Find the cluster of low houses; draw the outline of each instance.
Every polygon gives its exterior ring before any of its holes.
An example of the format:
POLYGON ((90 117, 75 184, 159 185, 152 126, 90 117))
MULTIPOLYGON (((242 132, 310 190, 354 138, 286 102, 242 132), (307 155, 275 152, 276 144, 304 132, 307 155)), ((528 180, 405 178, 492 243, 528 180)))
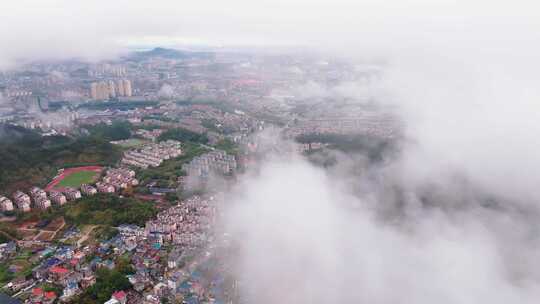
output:
POLYGON ((216 213, 216 201, 214 197, 204 198, 196 196, 181 202, 177 205, 159 213, 155 219, 147 221, 144 228, 133 225, 122 225, 118 227, 119 233, 116 237, 101 246, 102 250, 112 250, 120 254, 130 253, 131 261, 136 273, 127 276, 134 290, 142 294, 141 303, 150 304, 158 304, 165 295, 177 297, 192 291, 201 291, 202 287, 187 282, 192 279, 190 275, 197 263, 193 261, 199 254, 200 249, 205 247, 211 239, 210 230, 210 225, 214 222, 216 213), (167 254, 166 246, 172 245, 174 249, 167 254))
POLYGON ((155 129, 149 130, 143 129, 140 129, 136 130, 135 134, 141 137, 152 141, 155 142, 161 134, 165 132, 165 129, 155 129))
POLYGON ((216 172, 222 174, 232 174, 237 168, 237 163, 234 155, 227 154, 225 151, 219 150, 215 150, 196 157, 190 162, 183 165, 182 168, 188 176, 203 178, 209 176, 212 172, 216 172))
POLYGON ((8 212, 13 211, 16 209, 23 212, 28 212, 32 210, 32 208, 43 210, 48 209, 53 204, 61 206, 70 201, 81 198, 81 192, 75 188, 67 187, 61 190, 53 190, 49 191, 49 194, 44 190, 38 187, 32 187, 27 194, 19 190, 12 195, 13 201, 4 196, 0 196, 0 210, 3 212, 8 212))
POLYGON ((33 208, 43 210, 49 208, 53 204, 60 206, 70 201, 76 200, 82 197, 82 194, 91 196, 97 193, 112 193, 128 187, 138 185, 138 181, 135 177, 135 171, 123 168, 112 168, 107 170, 105 176, 93 186, 88 184, 81 185, 80 190, 70 187, 65 187, 60 190, 50 190, 48 195, 46 191, 38 187, 32 187, 27 194, 19 190, 12 195, 13 201, 4 196, 0 196, 0 211, 5 212, 10 212, 16 209, 23 212, 29 212, 33 208))
POLYGON ((311 151, 323 149, 329 145, 326 143, 316 142, 312 142, 310 143, 301 143, 297 145, 296 146, 296 151, 300 153, 311 151))
MULTIPOLYGON (((113 250, 118 254, 130 253, 131 261, 136 273, 127 276, 134 289, 142 295, 141 303, 148 304, 156 304, 161 303, 161 299, 166 296, 177 298, 187 294, 202 296, 204 289, 202 285, 193 281, 192 273, 197 264, 194 260, 199 254, 199 250, 205 247, 211 239, 210 234, 210 225, 214 222, 216 214, 216 197, 203 198, 199 196, 195 196, 159 213, 155 219, 147 221, 144 228, 133 225, 122 225, 118 228, 119 232, 118 236, 102 244, 98 252, 102 253, 113 250), (173 245, 174 249, 166 255, 165 245, 173 245), (186 267, 188 263, 192 267, 186 267)), ((109 304, 117 304, 114 300, 109 304)))
POLYGON ((10 257, 14 256, 16 252, 16 243, 13 241, 9 242, 0 244, 0 261, 1 261, 10 257))
POLYGON ((179 204, 159 213, 156 219, 147 222, 145 226, 145 235, 157 238, 161 242, 166 241, 176 245, 180 245, 184 247, 195 247, 199 246, 207 241, 208 237, 207 233, 214 222, 216 213, 216 208, 212 197, 208 199, 204 199, 199 196, 193 196, 179 204))
POLYGON ((364 113, 356 118, 325 118, 302 121, 297 125, 285 130, 285 136, 289 138, 294 138, 303 135, 309 135, 313 134, 324 135, 330 134, 335 135, 363 135, 384 138, 393 138, 399 135, 401 127, 400 121, 391 115, 379 113, 364 113))
MULTIPOLYGON (((158 304, 165 297, 190 301, 206 299, 220 293, 212 279, 202 279, 199 269, 208 266, 211 255, 203 250, 212 239, 210 226, 215 220, 217 199, 210 197, 206 198, 195 196, 181 202, 177 205, 159 213, 156 219, 149 220, 144 227, 125 224, 119 226, 117 235, 96 245, 81 247, 49 244, 34 252, 30 259, 33 264, 38 264, 32 270, 31 277, 15 279, 6 286, 13 292, 27 289, 28 298, 26 303, 52 303, 56 301, 68 302, 96 282, 96 269, 101 268, 115 269, 118 256, 128 256, 135 272, 126 276, 133 286, 133 290, 115 291, 105 304, 123 304, 127 303, 158 304), (45 290, 44 284, 52 284, 62 289, 60 294, 45 290)), ((17 246, 15 242, 0 244, 0 256, 12 257, 16 254, 17 246)), ((211 303, 220 303, 218 300, 211 303)))
MULTIPOLYGON (((87 246, 83 248, 78 248, 74 246, 60 246, 49 244, 36 251, 29 259, 32 264, 38 264, 32 269, 30 277, 18 277, 5 285, 6 290, 15 293, 21 291, 28 290, 28 295, 25 303, 52 303, 58 300, 68 302, 96 282, 96 277, 95 273, 98 268, 114 269, 116 265, 114 261, 121 253, 125 252, 122 246, 113 250, 107 240, 97 246, 87 246), (44 290, 43 285, 54 285, 62 290, 60 294, 44 290)), ((9 258, 16 256, 17 246, 15 242, 0 244, 0 262, 4 262, 9 258)), ((126 294, 122 292, 114 292, 111 303, 126 303, 126 294)))
POLYGON ((71 298, 76 295, 81 293, 83 289, 87 288, 96 282, 95 270, 102 265, 94 265, 85 262, 85 258, 93 252, 90 247, 79 249, 69 246, 61 246, 49 245, 30 257, 30 262, 37 264, 32 270, 30 278, 19 277, 8 283, 5 287, 14 292, 33 287, 25 303, 52 303, 56 300, 66 300, 71 298), (45 283, 49 284, 53 284, 62 288, 62 294, 57 294, 52 291, 46 291, 40 286, 45 283))
POLYGON ((182 155, 181 143, 178 141, 168 140, 163 142, 147 144, 140 148, 130 150, 125 152, 121 161, 123 164, 138 167, 145 169, 149 167, 157 167, 165 160, 178 157, 178 156, 182 155))
POLYGON ((98 192, 107 193, 113 193, 122 189, 125 189, 131 186, 135 186, 139 184, 139 181, 135 177, 135 171, 129 169, 123 168, 115 168, 107 170, 105 175, 100 182, 96 182, 96 187, 98 192))
POLYGON ((122 291, 116 291, 111 295, 111 299, 105 302, 104 304, 126 304, 128 296, 126 292, 122 291))
POLYGON ((142 303, 149 304, 158 304, 163 297, 182 298, 188 294, 192 297, 201 297, 207 290, 193 278, 197 275, 195 269, 209 256, 203 255, 202 259, 200 251, 211 240, 210 225, 215 221, 216 211, 216 201, 214 197, 203 198, 199 196, 195 196, 159 213, 156 218, 147 222, 144 228, 132 225, 124 225, 120 227, 115 247, 122 251, 126 250, 131 252, 131 260, 136 272, 128 277, 133 286, 134 290, 142 294, 142 303), (164 256, 164 247, 171 244, 174 249, 164 256))

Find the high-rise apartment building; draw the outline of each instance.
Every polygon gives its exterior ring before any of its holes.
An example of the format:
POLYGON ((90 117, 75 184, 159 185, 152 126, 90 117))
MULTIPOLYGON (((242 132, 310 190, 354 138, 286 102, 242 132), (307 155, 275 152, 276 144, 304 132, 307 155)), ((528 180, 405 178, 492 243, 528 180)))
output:
POLYGON ((90 95, 93 100, 105 100, 111 97, 113 98, 118 96, 121 97, 132 97, 132 91, 131 80, 121 79, 116 81, 111 80, 107 82, 103 81, 99 82, 95 82, 91 84, 90 95))
POLYGON ((116 87, 114 81, 110 80, 109 83, 109 96, 113 98, 116 97, 116 87))
POLYGON ((125 95, 124 86, 123 80, 117 80, 117 95, 119 96, 123 96, 125 95))
POLYGON ((98 83, 94 82, 95 83, 91 83, 91 87, 90 91, 91 99, 96 100, 98 99, 98 83))
POLYGON ((132 90, 131 81, 129 80, 123 80, 124 92, 124 96, 129 97, 133 96, 132 95, 132 90))

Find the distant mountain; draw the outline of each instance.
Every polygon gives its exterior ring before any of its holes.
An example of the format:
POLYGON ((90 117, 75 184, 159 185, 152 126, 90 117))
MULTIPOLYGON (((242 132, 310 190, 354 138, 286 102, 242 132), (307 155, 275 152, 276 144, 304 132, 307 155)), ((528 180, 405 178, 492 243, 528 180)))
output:
POLYGON ((208 52, 197 52, 187 51, 165 48, 158 47, 148 51, 141 51, 132 53, 129 57, 129 59, 134 60, 142 60, 154 57, 157 57, 171 59, 192 59, 196 58, 203 59, 210 59, 214 58, 214 53, 208 52))

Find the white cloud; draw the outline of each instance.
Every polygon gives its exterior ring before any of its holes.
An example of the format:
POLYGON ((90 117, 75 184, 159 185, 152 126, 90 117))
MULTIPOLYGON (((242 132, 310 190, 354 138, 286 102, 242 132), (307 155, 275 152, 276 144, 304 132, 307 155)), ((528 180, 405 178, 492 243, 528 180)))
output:
POLYGON ((215 45, 307 45, 355 55, 371 51, 399 52, 412 47, 434 47, 438 49, 457 44, 464 49, 482 44, 488 47, 495 42, 507 41, 509 49, 525 40, 532 43, 538 36, 539 22, 535 15, 537 4, 531 1, 523 1, 519 4, 499 4, 484 0, 462 1, 349 1, 345 0, 333 1, 249 1, 245 0, 181 2, 169 0, 154 1, 132 0, 107 1, 29 0, 4 0, 0 5, 0 17, 5 25, 0 30, 0 37, 5 45, 0 52, 0 61, 5 65, 13 64, 16 59, 62 58, 66 56, 74 56, 95 59, 117 54, 125 43, 135 44, 155 39, 207 43, 215 45))
MULTIPOLYGON (((524 241, 531 229, 509 213, 490 210, 472 204, 465 210, 421 209, 417 213, 389 221, 382 218, 363 200, 346 192, 339 184, 343 182, 343 174, 330 175, 298 158, 273 159, 265 163, 259 173, 247 176, 233 195, 234 206, 229 211, 227 228, 239 240, 238 274, 241 278, 240 292, 247 302, 270 303, 326 303, 330 302, 373 303, 475 303, 483 302, 498 303, 534 303, 540 295, 538 285, 539 273, 535 267, 521 267, 520 264, 533 263, 538 255, 537 237, 524 241), (511 252, 521 252, 519 259, 511 252), (515 231, 508 234, 501 231, 515 231)), ((378 195, 369 191, 362 195, 378 195)), ((410 198, 404 204, 413 204, 410 198)), ((357 183, 366 182, 361 177, 357 183)))

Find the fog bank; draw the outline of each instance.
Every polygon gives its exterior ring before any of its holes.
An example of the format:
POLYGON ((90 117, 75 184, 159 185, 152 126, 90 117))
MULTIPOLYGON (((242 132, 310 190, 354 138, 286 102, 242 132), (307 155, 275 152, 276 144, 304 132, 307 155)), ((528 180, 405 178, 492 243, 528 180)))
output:
MULTIPOLYGON (((263 164, 258 172, 247 175, 233 193, 226 226, 236 240, 240 251, 237 268, 242 296, 248 302, 271 303, 324 303, 328 302, 411 303, 476 303, 480 302, 501 303, 534 303, 539 297, 540 272, 534 266, 539 255, 538 225, 519 212, 482 206, 479 201, 469 200, 466 207, 444 208, 445 199, 442 195, 437 202, 441 207, 428 208, 420 203, 422 193, 406 190, 407 194, 401 203, 406 211, 395 217, 380 216, 387 211, 376 205, 395 204, 397 200, 377 193, 377 185, 368 179, 368 170, 381 170, 365 167, 364 173, 356 175, 356 182, 351 183, 350 176, 341 168, 328 171, 316 167, 297 156, 285 157, 272 158, 263 164)), ((393 180, 385 176, 376 183, 380 186, 389 185, 393 180)), ((350 167, 352 159, 341 157, 344 167, 350 167)), ((436 188, 448 197, 453 196, 444 189, 436 188)))

